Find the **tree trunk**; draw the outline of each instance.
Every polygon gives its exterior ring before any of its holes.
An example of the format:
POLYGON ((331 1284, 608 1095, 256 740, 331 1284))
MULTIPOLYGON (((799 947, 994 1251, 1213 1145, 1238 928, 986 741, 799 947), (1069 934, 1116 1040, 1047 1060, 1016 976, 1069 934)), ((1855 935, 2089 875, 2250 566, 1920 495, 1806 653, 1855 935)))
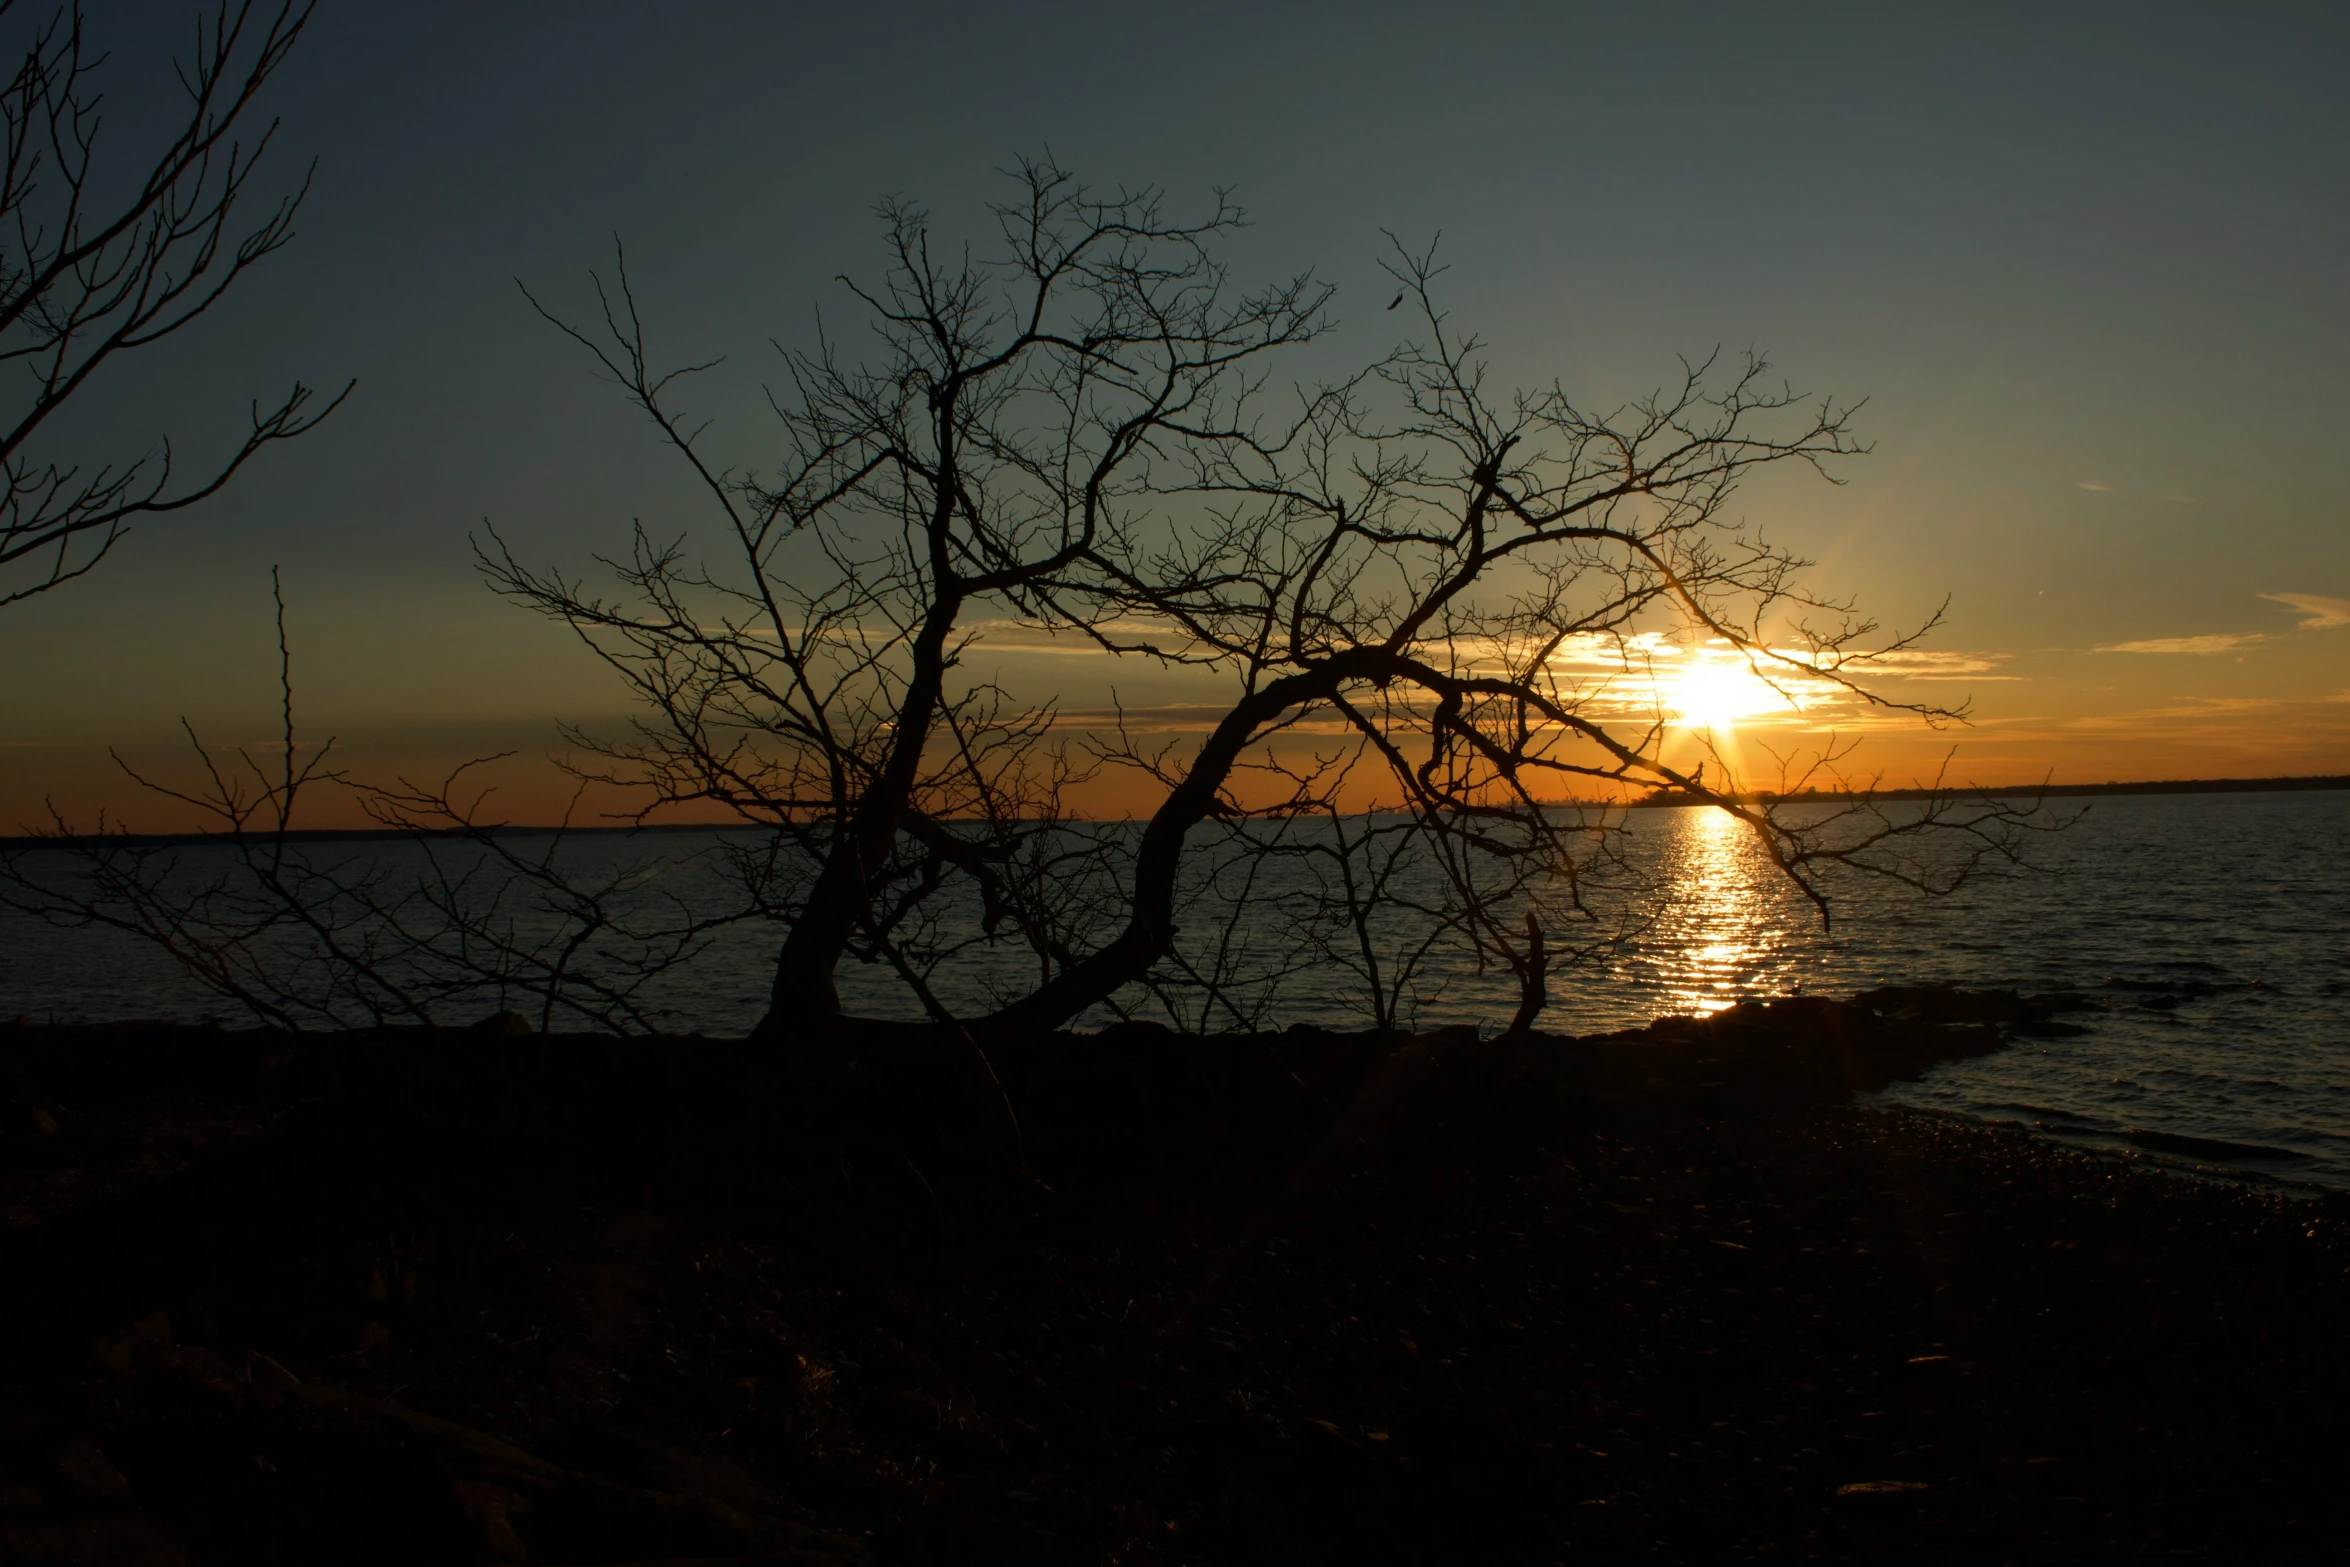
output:
POLYGON ((975 1023, 974 1032, 983 1042, 1057 1029, 1126 985, 1141 979, 1173 943, 1175 893, 1185 837, 1214 807, 1222 784, 1259 730, 1290 708, 1334 694, 1346 682, 1391 673, 1400 660, 1386 648, 1365 648, 1341 653, 1322 665, 1277 680, 1235 705, 1218 725, 1187 772, 1148 823, 1137 853, 1130 917, 1127 926, 1105 947, 1065 968, 1032 993, 975 1023))
POLYGON ((1534 910, 1525 910, 1527 944, 1519 973, 1521 996, 1516 1012, 1502 1037, 1515 1039, 1529 1034, 1547 1002, 1547 957, 1544 931, 1534 910))
POLYGON ((789 1036, 806 1020, 837 1017, 841 1009, 833 974, 868 904, 870 872, 884 862, 894 846, 943 690, 946 643, 960 610, 960 595, 944 595, 934 604, 912 648, 912 665, 888 759, 837 839, 779 953, 769 1009, 752 1032, 752 1039, 773 1042, 789 1036))

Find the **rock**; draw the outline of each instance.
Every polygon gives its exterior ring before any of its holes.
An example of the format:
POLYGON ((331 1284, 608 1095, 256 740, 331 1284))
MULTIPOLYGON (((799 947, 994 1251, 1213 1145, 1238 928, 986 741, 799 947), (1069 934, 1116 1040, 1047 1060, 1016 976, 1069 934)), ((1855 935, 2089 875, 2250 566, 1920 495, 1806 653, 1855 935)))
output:
POLYGON ((1047 1567, 1067 1559, 1060 1538, 1025 1521, 958 1507, 941 1507, 917 1518, 907 1530, 906 1551, 912 1562, 929 1566, 982 1567, 1000 1563, 1004 1567, 1047 1567))
POLYGON ((2090 1033, 2086 1027, 2049 1019, 2023 1021, 2012 1026, 2010 1031, 2016 1036, 2024 1038, 2047 1039, 2079 1037, 2090 1033))
POLYGON ((1942 1024, 1969 1023, 2011 1024, 2040 1021, 2050 1009, 2036 1000, 2009 990, 1965 990, 1947 986, 1892 986, 1855 994, 1853 1004, 1876 1014, 1942 1024))
POLYGON ((2295 1151, 2264 1145, 2254 1145, 2132 1127, 2121 1133, 2124 1140, 2138 1148, 2188 1157, 2227 1160, 2253 1159, 2283 1161, 2300 1161, 2310 1156, 2295 1151))
POLYGON ((400 1427, 417 1440, 454 1476, 525 1489, 557 1486, 566 1478, 566 1471, 556 1465, 483 1432, 381 1400, 370 1399, 315 1385, 304 1385, 298 1397, 315 1408, 400 1427))
POLYGON ((257 1401, 267 1405, 299 1393, 303 1386, 300 1380, 277 1361, 257 1351, 247 1351, 245 1372, 257 1401))
POLYGON ((129 1483, 105 1452, 86 1437, 71 1437, 56 1446, 50 1454, 50 1462, 76 1487, 91 1498, 118 1499, 129 1496, 129 1483))
POLYGON ((321 1414, 399 1428, 417 1443, 449 1482, 459 1510, 497 1560, 575 1559, 592 1550, 597 1560, 765 1560, 763 1553, 783 1553, 777 1560, 855 1560, 862 1555, 850 1541, 779 1515, 779 1503, 729 1461, 661 1444, 636 1433, 623 1440, 605 1428, 606 1449, 632 1449, 636 1472, 654 1484, 642 1484, 561 1465, 481 1431, 401 1406, 312 1384, 300 1389, 299 1398, 321 1414))
POLYGON ((511 1489, 492 1483, 460 1479, 452 1482, 452 1489, 467 1519, 480 1532, 494 1559, 502 1561, 522 1561, 528 1559, 528 1550, 508 1517, 513 1513, 526 1513, 533 1510, 530 1502, 511 1489))
POLYGON ((1821 995, 1745 1001, 1707 1017, 1661 1018, 1645 1028, 1574 1041, 1573 1051, 1582 1053, 1591 1091, 1599 1097, 1678 1097, 1714 1114, 1796 1104, 1831 1104, 1923 1073, 1939 1062, 1990 1053, 2002 1048, 2019 1022, 2045 1017, 2040 1002, 2005 991, 1966 991, 1943 987, 1890 987, 1841 1002, 1821 995))
POLYGON ((666 1439, 659 1433, 622 1420, 608 1419, 585 1426, 574 1438, 573 1466, 650 1490, 708 1497, 747 1511, 773 1510, 780 1505, 777 1498, 727 1457, 697 1445, 666 1439))
POLYGON ((140 1514, 119 1514, 80 1518, 43 1519, 0 1528, 0 1560, 15 1564, 71 1564, 75 1567, 185 1567, 187 1557, 181 1545, 152 1520, 140 1514))

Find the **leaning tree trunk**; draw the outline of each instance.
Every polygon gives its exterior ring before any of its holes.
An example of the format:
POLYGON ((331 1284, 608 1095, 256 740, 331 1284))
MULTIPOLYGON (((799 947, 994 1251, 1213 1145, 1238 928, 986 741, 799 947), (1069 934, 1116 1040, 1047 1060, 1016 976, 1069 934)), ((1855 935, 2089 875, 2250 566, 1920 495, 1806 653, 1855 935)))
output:
POLYGON ((960 608, 958 599, 943 597, 933 607, 913 647, 912 672, 899 711, 891 750, 880 774, 862 796, 832 848, 779 953, 769 1008, 752 1032, 752 1039, 774 1043, 794 1035, 809 1021, 837 1017, 841 1009, 833 974, 870 902, 870 873, 884 862, 894 847, 943 691, 946 643, 960 608))
POLYGON ((1216 727, 1186 773, 1147 824, 1137 853, 1128 925, 1107 945, 1061 970, 1036 990, 974 1024, 974 1034, 984 1042, 1060 1028, 1127 985, 1138 981, 1172 948, 1178 872, 1188 832, 1214 810, 1223 785, 1254 735, 1288 709, 1335 694, 1344 683, 1390 671, 1400 660, 1386 648, 1367 648, 1341 653, 1320 666, 1276 680, 1239 702, 1216 727))

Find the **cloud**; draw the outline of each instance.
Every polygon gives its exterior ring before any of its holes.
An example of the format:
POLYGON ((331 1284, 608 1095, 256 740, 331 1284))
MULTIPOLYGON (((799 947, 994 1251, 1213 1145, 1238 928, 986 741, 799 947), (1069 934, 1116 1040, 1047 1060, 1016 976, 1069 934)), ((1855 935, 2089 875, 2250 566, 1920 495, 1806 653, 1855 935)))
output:
MULTIPOLYGON (((1057 708, 1054 717, 1054 728, 1108 732, 1122 726, 1130 734, 1203 734, 1213 729, 1230 710, 1227 703, 1175 703, 1131 706, 1086 706, 1057 708)), ((1333 718, 1318 726, 1306 726, 1326 730, 1344 727, 1343 721, 1333 718)))
POLYGON ((2036 737, 2051 738, 2069 734, 2144 735, 2178 723, 2207 723, 2274 713, 2288 706, 2281 698, 2203 698, 2172 704, 2107 713, 2077 715, 2044 719, 2036 737))
MULTIPOLYGON (((2205 655, 2229 653, 2270 639, 2267 633, 2227 633, 2177 637, 2141 639, 2097 646, 2096 652, 2205 655)), ((2286 606, 2302 614, 2299 630, 2319 630, 2350 626, 2350 598, 2298 593, 2263 593, 2259 598, 2286 606)))
POLYGON ((1906 648, 1854 658, 1846 668, 1860 678, 1875 675, 1913 681, 2016 681, 2026 678, 1996 672, 2007 659, 2007 654, 1943 650, 1906 648))
POLYGON ((2294 593, 2266 593, 2258 596, 2266 600, 2283 604, 2302 613, 2306 617, 2300 623, 2300 629, 2311 630, 2350 626, 2350 598, 2294 593))
POLYGON ((2079 485, 2080 489, 2092 492, 2105 493, 2110 491, 2111 486, 2105 483, 2096 481, 2082 481, 2079 485))
POLYGON ((2213 654, 2226 653, 2267 639, 2261 633, 2211 634, 2195 636, 2145 639, 2098 646, 2096 652, 2172 654, 2213 654))

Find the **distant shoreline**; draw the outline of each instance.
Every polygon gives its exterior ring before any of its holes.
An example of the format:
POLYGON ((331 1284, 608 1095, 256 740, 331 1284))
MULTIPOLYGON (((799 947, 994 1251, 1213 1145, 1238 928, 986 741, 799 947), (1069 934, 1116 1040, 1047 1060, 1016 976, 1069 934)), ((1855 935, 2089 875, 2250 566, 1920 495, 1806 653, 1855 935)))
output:
MULTIPOLYGON (((2350 774, 2256 778, 2111 782, 2100 784, 2016 785, 1979 788, 1961 786, 1938 791, 1922 788, 1883 789, 1865 793, 1814 791, 1786 794, 1766 791, 1738 796, 1743 802, 1767 804, 1839 804, 1864 800, 1903 801, 1944 797, 2037 798, 2335 791, 2350 790, 2350 774)), ((657 823, 625 826, 552 826, 502 824, 487 831, 509 837, 618 836, 760 830, 743 823, 657 823)), ((445 830, 419 834, 397 829, 304 829, 286 833, 287 842, 392 841, 422 837, 459 840, 466 834, 445 830)), ((167 847, 228 841, 225 833, 106 834, 107 841, 128 847, 167 847)), ((1561 802, 1561 808, 1577 804, 1624 809, 1681 808, 1703 803, 1683 794, 1661 792, 1629 802, 1561 802)), ((57 841, 35 836, 0 836, 0 850, 34 849, 57 841)), ((272 835, 259 831, 247 837, 266 842, 272 835)))
MULTIPOLYGON (((2064 798, 2137 795, 2219 794, 2350 790, 2350 775, 2312 775, 2308 776, 2000 786, 1985 788, 1958 786, 1937 790, 1918 787, 1861 792, 1809 790, 1790 794, 1764 791, 1738 796, 1750 803, 1849 803, 1861 800, 1894 801, 1957 797, 2026 798, 2064 798)), ((1702 803, 1682 793, 1661 791, 1629 804, 1631 809, 1681 807, 1702 803)))

